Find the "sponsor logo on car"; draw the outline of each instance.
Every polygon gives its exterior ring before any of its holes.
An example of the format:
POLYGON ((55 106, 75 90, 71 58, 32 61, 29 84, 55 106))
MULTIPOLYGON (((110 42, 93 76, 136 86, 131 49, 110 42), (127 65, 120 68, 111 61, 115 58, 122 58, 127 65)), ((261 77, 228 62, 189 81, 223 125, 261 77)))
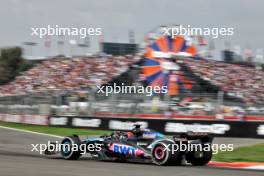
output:
POLYGON ((145 139, 152 139, 156 137, 156 133, 150 132, 144 132, 142 137, 145 139))
POLYGON ((139 156, 144 153, 143 151, 135 147, 123 144, 115 144, 115 143, 111 145, 109 149, 115 153, 127 155, 134 156, 139 156))

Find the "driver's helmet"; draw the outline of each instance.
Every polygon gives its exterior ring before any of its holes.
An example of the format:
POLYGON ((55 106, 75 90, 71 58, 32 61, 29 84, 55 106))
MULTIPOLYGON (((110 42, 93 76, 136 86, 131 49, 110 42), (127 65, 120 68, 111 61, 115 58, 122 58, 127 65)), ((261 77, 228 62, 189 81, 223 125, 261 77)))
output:
POLYGON ((138 132, 142 130, 141 127, 141 125, 139 124, 135 124, 133 129, 131 130, 134 132, 138 132))
POLYGON ((142 136, 142 134, 144 131, 144 129, 141 129, 141 125, 137 124, 136 124, 134 128, 132 130, 133 135, 137 137, 142 136))

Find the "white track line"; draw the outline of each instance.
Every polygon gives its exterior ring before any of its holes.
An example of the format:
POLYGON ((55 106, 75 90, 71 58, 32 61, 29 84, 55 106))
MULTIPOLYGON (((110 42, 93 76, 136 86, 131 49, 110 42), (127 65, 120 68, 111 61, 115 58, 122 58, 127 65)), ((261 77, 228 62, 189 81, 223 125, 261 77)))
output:
POLYGON ((43 133, 31 131, 29 130, 20 129, 14 128, 3 126, 0 125, 0 128, 11 130, 16 131, 27 133, 29 133, 39 135, 47 136, 59 138, 64 138, 61 136, 55 135, 43 133))
POLYGON ((262 166, 252 166, 244 167, 244 169, 248 169, 257 170, 264 170, 264 165, 260 165, 262 166))

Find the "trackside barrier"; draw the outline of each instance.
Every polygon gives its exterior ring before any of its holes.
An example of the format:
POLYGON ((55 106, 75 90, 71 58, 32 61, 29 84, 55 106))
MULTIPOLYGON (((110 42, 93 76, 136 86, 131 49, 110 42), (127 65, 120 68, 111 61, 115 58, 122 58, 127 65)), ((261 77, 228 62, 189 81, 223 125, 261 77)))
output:
POLYGON ((102 129, 103 130, 131 130, 135 124, 141 124, 143 127, 148 128, 170 135, 191 131, 196 132, 206 132, 210 133, 214 136, 223 137, 230 137, 253 138, 264 138, 264 122, 235 121, 211 120, 185 120, 163 119, 154 119, 146 118, 148 119, 128 118, 116 118, 94 117, 83 117, 53 116, 49 116, 49 125, 52 126, 70 127, 79 128, 102 129))
POLYGON ((35 115, 28 115, 6 114, 0 114, 0 121, 20 123, 27 124, 57 126, 61 127, 82 128, 96 129, 109 130, 131 130, 134 126, 134 124, 141 124, 143 128, 148 128, 170 135, 182 133, 190 131, 197 132, 206 132, 210 133, 214 136, 221 137, 230 137, 253 138, 264 138, 264 121, 236 121, 214 120, 182 120, 168 119, 132 118, 92 117, 66 116, 57 116, 35 115))
POLYGON ((21 123, 25 124, 42 125, 48 125, 49 123, 49 119, 47 115, 26 115, 10 114, 0 114, 0 121, 8 122, 21 123))

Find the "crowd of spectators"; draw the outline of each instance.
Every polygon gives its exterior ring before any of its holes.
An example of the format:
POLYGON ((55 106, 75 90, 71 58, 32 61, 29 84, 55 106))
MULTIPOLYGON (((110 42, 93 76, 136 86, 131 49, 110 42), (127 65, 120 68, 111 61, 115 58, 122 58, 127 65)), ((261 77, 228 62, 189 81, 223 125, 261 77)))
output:
POLYGON ((184 59, 184 61, 194 74, 205 80, 218 87, 229 95, 235 97, 242 99, 245 102, 249 104, 264 104, 264 72, 261 70, 253 67, 245 66, 234 64, 230 64, 218 61, 202 59, 200 60, 184 59))
MULTIPOLYGON (((129 56, 112 57, 86 57, 64 58, 54 58, 43 61, 31 69, 27 71, 8 84, 0 86, 0 96, 18 95, 30 93, 41 92, 52 90, 76 90, 92 86, 101 85, 107 83, 128 69, 131 64, 138 60, 135 57, 129 56)), ((218 87, 229 95, 235 97, 242 99, 245 102, 249 104, 264 104, 264 71, 252 67, 233 64, 228 64, 223 62, 203 59, 199 60, 189 59, 183 59, 184 63, 189 67, 191 72, 213 85, 218 87)))
POLYGON ((41 63, 19 76, 13 81, 5 85, 0 86, 0 96, 5 96, 39 92, 47 91, 52 90, 73 90, 87 87, 92 86, 100 85, 109 82, 113 78, 117 76, 126 71, 129 67, 135 60, 135 58, 131 56, 121 56, 119 57, 86 57, 64 58, 54 58, 43 61, 41 63))

